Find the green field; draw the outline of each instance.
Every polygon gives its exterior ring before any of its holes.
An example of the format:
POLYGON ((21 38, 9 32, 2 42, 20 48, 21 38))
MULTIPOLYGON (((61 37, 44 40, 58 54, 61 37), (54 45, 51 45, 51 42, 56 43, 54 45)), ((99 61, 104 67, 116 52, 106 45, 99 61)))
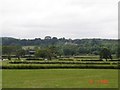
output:
POLYGON ((0 70, 0 90, 2 87, 2 70, 0 70))
POLYGON ((30 70, 25 69, 23 70, 12 70, 6 69, 2 71, 3 75, 2 80, 3 78, 3 88, 117 88, 118 86, 118 70, 108 69, 107 70, 103 69, 48 69, 30 70), (108 82, 107 84, 98 82, 101 80, 108 80, 108 82), (89 80, 93 80, 95 82, 91 84, 89 81, 89 80))

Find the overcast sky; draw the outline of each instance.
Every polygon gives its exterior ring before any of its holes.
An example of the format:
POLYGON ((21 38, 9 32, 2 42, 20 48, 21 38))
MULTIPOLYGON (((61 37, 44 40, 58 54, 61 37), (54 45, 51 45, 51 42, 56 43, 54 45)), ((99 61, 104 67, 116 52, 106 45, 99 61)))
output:
POLYGON ((80 38, 78 39, 85 38, 103 38, 114 39, 118 38, 118 1, 120 0, 0 0, 0 11, 1 15, 0 19, 2 24, 1 25, 2 36, 5 37, 25 38, 43 38, 46 36, 54 36, 59 38, 62 37, 75 39, 76 38, 80 38))

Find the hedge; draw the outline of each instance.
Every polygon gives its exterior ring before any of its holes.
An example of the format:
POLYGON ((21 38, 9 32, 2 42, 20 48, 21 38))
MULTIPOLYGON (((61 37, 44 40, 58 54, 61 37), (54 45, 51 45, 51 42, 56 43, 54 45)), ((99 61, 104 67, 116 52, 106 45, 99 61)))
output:
POLYGON ((29 66, 25 65, 26 66, 20 65, 22 66, 17 65, 15 66, 2 66, 2 69, 118 69, 119 68, 120 70, 120 67, 116 66, 91 66, 87 65, 83 66, 61 66, 63 65, 59 66, 37 66, 27 65, 29 66))
MULTIPOLYGON (((30 62, 27 61, 27 62, 22 61, 24 62, 18 61, 14 61, 16 62, 8 62, 11 64, 111 64, 111 62, 61 62, 63 61, 59 62, 58 61, 56 62, 50 62, 52 61, 48 62, 50 61, 44 62, 46 61, 40 62, 41 61, 32 62, 34 61, 30 62)), ((112 62, 112 64, 119 64, 116 62, 112 62)))

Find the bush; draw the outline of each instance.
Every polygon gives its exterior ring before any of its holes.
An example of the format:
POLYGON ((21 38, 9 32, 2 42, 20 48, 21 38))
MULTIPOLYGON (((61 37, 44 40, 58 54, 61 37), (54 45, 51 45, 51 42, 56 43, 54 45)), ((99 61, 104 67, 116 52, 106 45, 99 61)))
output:
POLYGON ((59 58, 59 61, 74 61, 74 59, 66 58, 59 58))
POLYGON ((28 58, 25 60, 44 60, 41 58, 28 58))
MULTIPOLYGON (((101 61, 102 62, 94 62, 90 61, 89 63, 89 61, 87 62, 73 61, 67 62, 69 61, 55 61, 57 62, 47 61, 48 62, 44 61, 34 61, 36 62, 33 61, 29 62, 27 61, 23 62, 19 61, 15 61, 13 62, 13 61, 8 63, 13 64, 94 64, 99 65, 97 64, 101 65, 104 64, 102 65, 107 64, 111 63, 109 62, 107 62, 105 63, 101 61)), ((112 64, 117 64, 117 62, 112 62, 112 64)))

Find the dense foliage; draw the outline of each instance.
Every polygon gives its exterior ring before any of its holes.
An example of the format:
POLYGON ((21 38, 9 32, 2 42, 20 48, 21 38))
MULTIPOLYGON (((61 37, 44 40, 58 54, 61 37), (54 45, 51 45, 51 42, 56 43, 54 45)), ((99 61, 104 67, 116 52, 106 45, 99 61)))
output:
POLYGON ((106 59, 111 59, 112 61, 112 56, 110 50, 106 48, 103 48, 100 52, 100 59, 106 58, 104 59, 108 60, 106 59))

